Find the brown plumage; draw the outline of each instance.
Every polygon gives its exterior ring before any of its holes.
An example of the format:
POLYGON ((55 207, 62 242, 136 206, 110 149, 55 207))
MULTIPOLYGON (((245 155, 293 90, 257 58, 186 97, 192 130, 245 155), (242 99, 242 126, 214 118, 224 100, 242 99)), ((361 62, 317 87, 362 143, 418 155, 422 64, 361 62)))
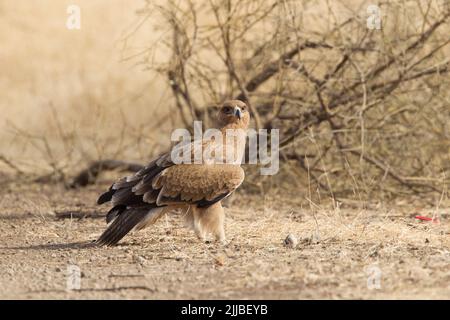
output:
MULTIPOLYGON (((224 212, 221 201, 239 187, 244 179, 244 172, 240 166, 245 146, 245 138, 250 119, 250 115, 244 102, 237 100, 231 100, 225 102, 221 107, 217 116, 223 140, 194 141, 191 145, 191 151, 195 143, 200 143, 207 152, 201 153, 201 164, 176 164, 172 158, 172 152, 168 152, 151 161, 147 166, 133 175, 119 179, 111 186, 109 190, 99 197, 98 204, 111 202, 113 206, 107 214, 106 220, 109 225, 96 242, 100 245, 116 245, 129 231, 142 229, 152 224, 165 214, 178 209, 184 210, 186 219, 199 238, 204 240, 208 233, 212 233, 220 241, 225 241, 224 222, 224 212), (233 158, 228 157, 227 150, 233 150, 233 158)), ((190 156, 193 161, 195 156, 193 151, 190 156)))

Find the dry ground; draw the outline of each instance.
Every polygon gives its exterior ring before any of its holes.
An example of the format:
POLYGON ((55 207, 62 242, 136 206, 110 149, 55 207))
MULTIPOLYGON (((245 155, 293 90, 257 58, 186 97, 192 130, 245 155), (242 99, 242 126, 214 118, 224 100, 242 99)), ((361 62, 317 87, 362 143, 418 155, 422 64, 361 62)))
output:
POLYGON ((107 209, 94 206, 97 195, 106 185, 93 186, 83 190, 66 190, 61 186, 50 185, 18 184, 3 188, 0 199, 1 208, 0 217, 0 298, 37 299, 100 299, 217 299, 225 298, 276 299, 407 298, 450 298, 450 226, 448 209, 425 208, 411 204, 386 208, 380 205, 365 210, 343 204, 339 210, 316 206, 302 206, 299 199, 281 199, 276 196, 249 195, 245 199, 242 191, 235 197, 227 212, 227 232, 230 243, 226 246, 200 243, 189 230, 183 228, 181 216, 173 215, 161 220, 153 227, 126 237, 119 246, 110 248, 93 247, 90 243, 104 230, 105 221, 97 215, 107 209), (70 263, 79 266, 82 272, 81 291, 66 291, 67 267, 70 263), (366 283, 372 266, 381 270, 380 289, 369 290, 366 283), (414 214, 431 215, 437 211, 440 215, 440 223, 421 222, 413 218, 414 214), (290 232, 300 240, 295 250, 284 246, 283 241, 290 232), (73 218, 57 218, 56 215, 65 212, 73 213, 73 218))

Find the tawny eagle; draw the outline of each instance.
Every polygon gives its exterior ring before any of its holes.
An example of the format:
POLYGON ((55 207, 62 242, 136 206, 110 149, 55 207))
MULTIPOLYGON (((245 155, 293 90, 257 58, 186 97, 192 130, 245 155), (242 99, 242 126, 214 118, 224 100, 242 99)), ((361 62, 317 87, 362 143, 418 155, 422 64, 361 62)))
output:
POLYGON ((221 133, 212 138, 195 141, 183 147, 183 151, 189 150, 191 163, 180 163, 173 160, 173 149, 152 160, 148 165, 134 174, 117 180, 108 190, 99 197, 98 204, 111 202, 112 207, 107 214, 106 219, 108 226, 96 242, 100 245, 115 245, 128 233, 133 230, 139 230, 152 224, 165 214, 180 208, 184 211, 187 220, 199 238, 204 240, 209 233, 213 234, 217 240, 225 242, 224 221, 224 211, 221 201, 237 189, 244 180, 244 172, 240 165, 244 154, 247 129, 250 121, 249 111, 245 103, 239 100, 231 100, 223 103, 219 109, 217 116, 219 127, 216 132, 221 133), (202 146, 200 158, 196 154, 196 146, 202 146))

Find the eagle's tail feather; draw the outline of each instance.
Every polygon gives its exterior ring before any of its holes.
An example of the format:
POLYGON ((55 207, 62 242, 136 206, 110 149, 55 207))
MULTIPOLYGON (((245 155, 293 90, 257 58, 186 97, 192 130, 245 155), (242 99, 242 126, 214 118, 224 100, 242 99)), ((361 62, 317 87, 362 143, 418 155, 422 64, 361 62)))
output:
POLYGON ((149 210, 148 208, 131 208, 124 211, 116 217, 99 238, 95 243, 102 246, 104 245, 109 246, 115 245, 127 234, 148 214, 149 210))
POLYGON ((122 205, 118 205, 116 206, 115 206, 111 209, 108 212, 106 216, 106 221, 108 224, 112 221, 119 215, 124 211, 126 210, 126 206, 122 205))

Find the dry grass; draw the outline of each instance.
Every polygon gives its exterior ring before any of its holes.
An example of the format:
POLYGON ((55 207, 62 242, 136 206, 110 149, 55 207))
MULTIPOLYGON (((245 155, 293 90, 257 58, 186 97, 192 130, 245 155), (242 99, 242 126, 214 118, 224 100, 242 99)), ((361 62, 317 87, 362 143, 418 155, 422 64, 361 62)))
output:
POLYGON ((75 298, 177 299, 251 298, 258 299, 351 298, 424 299, 449 298, 450 229, 448 209, 423 207, 421 202, 369 209, 358 208, 353 205, 343 205, 338 209, 305 206, 293 197, 267 196, 263 203, 259 197, 241 194, 227 211, 227 233, 231 243, 224 247, 215 243, 207 244, 200 243, 192 232, 183 227, 180 216, 174 215, 161 220, 153 227, 126 237, 119 246, 111 248, 97 248, 88 246, 104 229, 104 219, 55 219, 55 213, 65 211, 89 214, 98 212, 98 208, 92 206, 99 190, 99 186, 77 191, 66 191, 58 187, 33 185, 27 187, 17 186, 2 194, 2 212, 0 216, 0 260, 2 292, 0 298, 75 298), (68 264, 77 264, 82 270, 81 291, 66 291, 66 272, 68 264), (369 290, 367 286, 369 268, 375 266, 381 270, 381 289, 369 290), (435 213, 440 214, 441 224, 420 222, 412 217, 418 214, 431 216, 435 213), (300 241, 295 249, 284 247, 283 241, 288 234, 294 234, 300 241), (17 202, 17 194, 27 194, 26 201, 17 202))

